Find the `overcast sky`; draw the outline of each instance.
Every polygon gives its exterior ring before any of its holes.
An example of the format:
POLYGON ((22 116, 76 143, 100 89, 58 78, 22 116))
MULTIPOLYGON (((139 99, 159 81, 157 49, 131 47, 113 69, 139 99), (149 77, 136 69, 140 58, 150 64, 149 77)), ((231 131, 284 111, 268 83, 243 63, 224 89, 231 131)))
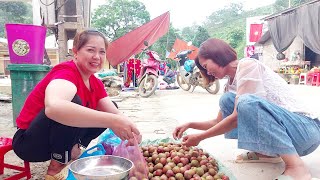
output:
MULTIPOLYGON (((225 6, 231 3, 235 3, 242 2, 246 10, 256 8, 262 6, 268 5, 274 3, 275 0, 262 0, 264 1, 256 0, 197 0, 193 1, 189 0, 138 0, 145 4, 147 10, 150 14, 152 19, 162 14, 167 11, 170 11, 170 18, 172 23, 175 28, 182 28, 187 26, 191 26, 193 23, 200 24, 213 12, 224 7, 225 6)), ((93 9, 106 2, 108 0, 91 0, 93 9)))

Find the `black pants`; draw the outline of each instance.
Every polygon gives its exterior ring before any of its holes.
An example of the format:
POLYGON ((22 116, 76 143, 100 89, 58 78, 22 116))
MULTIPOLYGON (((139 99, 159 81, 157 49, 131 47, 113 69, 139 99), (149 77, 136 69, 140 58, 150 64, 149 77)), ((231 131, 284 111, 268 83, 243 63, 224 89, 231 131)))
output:
MULTIPOLYGON (((29 126, 27 130, 20 129, 16 132, 13 138, 13 149, 16 154, 22 159, 26 161, 33 162, 43 162, 48 160, 53 159, 65 164, 71 160, 71 152, 72 148, 75 144, 79 144, 85 147, 92 141, 90 140, 97 138, 106 128, 80 128, 68 126, 59 123, 47 117, 43 109, 36 117, 29 126)), ((72 102, 82 105, 81 100, 77 95, 73 98, 72 102)))

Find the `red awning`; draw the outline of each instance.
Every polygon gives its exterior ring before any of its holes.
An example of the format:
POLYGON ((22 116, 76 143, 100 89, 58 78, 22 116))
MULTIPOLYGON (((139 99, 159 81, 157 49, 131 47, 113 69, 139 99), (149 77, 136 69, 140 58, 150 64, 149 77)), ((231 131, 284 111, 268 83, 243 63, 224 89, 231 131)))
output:
POLYGON ((168 57, 168 58, 176 60, 177 59, 173 59, 177 56, 175 55, 181 51, 186 50, 195 50, 190 54, 188 55, 189 59, 190 59, 194 60, 198 53, 198 49, 197 47, 192 45, 190 46, 188 46, 187 42, 184 41, 177 38, 172 48, 173 50, 174 48, 174 53, 172 50, 170 53, 168 57))
POLYGON ((168 11, 158 17, 143 25, 128 33, 114 41, 109 45, 107 52, 107 59, 110 64, 114 66, 129 59, 133 55, 140 53, 141 49, 145 47, 143 43, 144 41, 148 41, 149 46, 151 45, 168 32, 170 23, 170 15, 168 11))

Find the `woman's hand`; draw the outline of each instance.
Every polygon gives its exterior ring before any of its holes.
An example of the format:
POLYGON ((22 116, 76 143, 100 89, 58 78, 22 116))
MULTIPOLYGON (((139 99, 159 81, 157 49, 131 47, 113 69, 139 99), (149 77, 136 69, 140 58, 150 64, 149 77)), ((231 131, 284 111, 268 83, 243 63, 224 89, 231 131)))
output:
POLYGON ((185 123, 185 124, 179 126, 175 128, 174 132, 173 133, 173 138, 176 139, 176 140, 181 138, 184 132, 188 129, 190 125, 189 123, 185 123))
POLYGON ((142 136, 140 135, 135 135, 134 138, 129 139, 127 145, 128 146, 135 146, 136 144, 140 144, 142 139, 142 136))
POLYGON ((183 137, 182 145, 184 145, 188 147, 193 146, 197 146, 200 142, 202 140, 200 136, 198 135, 200 134, 191 134, 193 135, 188 135, 183 137))
POLYGON ((122 140, 128 140, 134 138, 134 134, 139 137, 137 140, 137 141, 141 141, 140 134, 140 133, 135 124, 131 122, 131 120, 127 117, 123 115, 118 115, 119 117, 111 126, 111 128, 116 135, 122 140))

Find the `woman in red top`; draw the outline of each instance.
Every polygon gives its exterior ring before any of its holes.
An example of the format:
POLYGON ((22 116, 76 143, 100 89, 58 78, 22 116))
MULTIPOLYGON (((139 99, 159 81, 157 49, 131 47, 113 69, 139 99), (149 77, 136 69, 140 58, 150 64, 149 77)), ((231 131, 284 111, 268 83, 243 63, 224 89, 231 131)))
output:
POLYGON ((95 30, 85 30, 75 35, 73 46, 74 60, 64 62, 55 66, 34 89, 28 97, 17 119, 18 130, 13 139, 13 148, 16 154, 22 159, 31 162, 40 162, 51 160, 47 172, 46 179, 62 179, 60 171, 66 166, 69 161, 78 157, 80 153, 79 145, 87 147, 91 140, 97 137, 107 128, 111 128, 117 136, 124 140, 133 138, 134 134, 139 135, 140 133, 134 124, 116 108, 108 96, 101 81, 93 75, 100 70, 106 58, 106 51, 108 46, 108 42, 103 34, 95 30))

